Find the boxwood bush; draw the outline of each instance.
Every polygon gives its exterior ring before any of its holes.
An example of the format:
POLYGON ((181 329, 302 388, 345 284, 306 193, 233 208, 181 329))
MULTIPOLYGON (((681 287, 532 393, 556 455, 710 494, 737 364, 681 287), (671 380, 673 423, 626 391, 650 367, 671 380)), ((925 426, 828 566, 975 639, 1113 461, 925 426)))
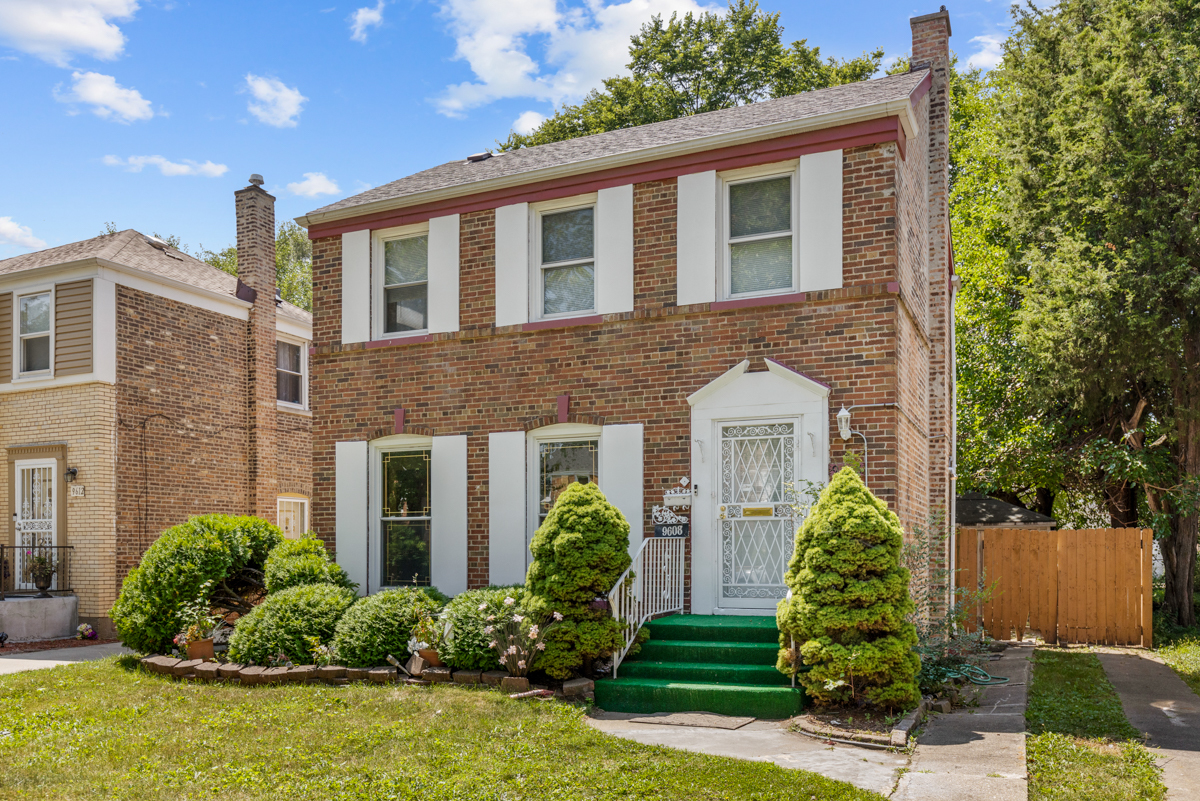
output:
POLYGON ((338 623, 333 641, 340 662, 351 667, 373 667, 387 664, 386 657, 390 654, 401 660, 409 655, 408 643, 414 628, 424 614, 437 615, 441 605, 422 588, 411 587, 384 591, 364 598, 354 605, 338 623))
POLYGON ((508 587, 494 587, 465 591, 455 596, 445 607, 441 615, 450 623, 451 635, 439 653, 440 657, 452 667, 458 669, 500 669, 500 664, 496 651, 487 645, 496 637, 483 630, 496 621, 486 620, 491 615, 495 620, 519 610, 519 603, 509 607, 504 604, 505 597, 520 602, 524 589, 521 584, 508 587))
POLYGON ((357 591, 358 585, 350 581, 343 567, 331 561, 323 543, 315 537, 307 535, 300 539, 283 541, 270 552, 264 573, 267 592, 274 593, 295 586, 310 584, 329 584, 357 591))
POLYGON ((312 662, 307 637, 317 637, 323 645, 332 639, 337 623, 356 600, 355 594, 348 589, 327 584, 309 584, 289 588, 270 595, 247 615, 238 620, 229 644, 229 659, 244 664, 266 664, 268 659, 282 653, 295 664, 307 664, 312 662))
POLYGON ((178 616, 182 608, 204 593, 209 596, 203 599, 216 613, 249 612, 265 588, 262 573, 269 552, 283 540, 277 527, 260 518, 220 515, 191 517, 187 522, 168 529, 149 547, 138 565, 126 576, 119 596, 110 613, 122 641, 129 648, 144 653, 167 652, 183 625, 178 616))

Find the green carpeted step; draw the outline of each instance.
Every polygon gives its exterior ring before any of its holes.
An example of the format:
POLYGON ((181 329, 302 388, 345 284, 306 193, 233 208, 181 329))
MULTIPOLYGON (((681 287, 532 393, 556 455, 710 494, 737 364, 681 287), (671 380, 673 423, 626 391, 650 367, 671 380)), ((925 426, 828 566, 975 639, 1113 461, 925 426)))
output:
POLYGON ((646 661, 757 665, 775 665, 779 646, 773 643, 757 642, 712 642, 685 640, 654 639, 652 634, 652 639, 643 644, 639 653, 629 661, 646 661))
POLYGON ((656 619, 645 624, 653 639, 728 642, 753 642, 777 644, 779 635, 774 616, 731 616, 709 615, 685 615, 679 614, 656 619))
POLYGON ((790 686, 791 682, 789 677, 779 672, 773 665, 721 664, 651 661, 625 661, 619 666, 618 675, 622 678, 646 678, 676 680, 681 682, 749 685, 790 686))
POLYGON ((747 716, 765 719, 785 719, 799 714, 803 707, 803 694, 801 690, 783 686, 764 686, 681 682, 662 679, 622 677, 617 679, 603 679, 595 683, 596 706, 606 711, 632 713, 679 712, 709 712, 733 716, 747 716))

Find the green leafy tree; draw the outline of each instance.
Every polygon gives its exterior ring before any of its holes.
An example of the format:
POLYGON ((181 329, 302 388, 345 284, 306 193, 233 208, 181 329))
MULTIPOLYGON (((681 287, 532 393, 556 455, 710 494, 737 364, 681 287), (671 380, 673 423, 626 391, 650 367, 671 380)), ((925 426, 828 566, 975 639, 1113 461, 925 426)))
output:
POLYGON ((590 675, 594 659, 612 654, 621 644, 621 626, 606 608, 592 608, 593 600, 606 596, 622 573, 630 566, 629 545, 629 524, 619 510, 610 503, 594 483, 571 483, 559 496, 531 543, 532 560, 527 573, 526 589, 522 606, 535 621, 545 620, 557 612, 565 618, 547 633, 545 652, 536 666, 554 678, 567 678, 580 669, 590 675))
POLYGON ((1065 0, 1048 9, 1017 9, 1013 36, 1006 45, 1005 71, 1012 87, 999 111, 1010 169, 1005 210, 1021 266, 1028 276, 1017 317, 1019 339, 1040 366, 1041 379, 1027 388, 1038 403, 1083 417, 1102 433, 1084 455, 1094 469, 1139 484, 1163 554, 1166 579, 1164 610, 1182 626, 1196 623, 1192 595, 1200 505, 1200 198, 1200 87, 1195 67, 1200 49, 1200 6, 1181 0, 1065 0))
POLYGON ((631 38, 629 69, 632 75, 605 79, 603 90, 592 90, 579 105, 566 105, 529 134, 512 133, 499 149, 510 150, 651 123, 870 78, 877 71, 883 55, 882 48, 850 60, 821 57, 820 50, 801 39, 785 47, 778 14, 763 13, 754 0, 731 0, 727 14, 674 15, 666 22, 658 14, 631 38))
POLYGON ((786 673, 795 671, 795 656, 791 648, 793 638, 809 671, 796 674, 810 696, 825 704, 841 704, 861 700, 888 709, 912 708, 920 699, 916 678, 921 664, 913 649, 917 644, 916 628, 907 618, 915 608, 909 596, 910 572, 899 564, 904 537, 898 517, 870 492, 853 469, 847 467, 838 472, 822 492, 797 533, 794 553, 784 580, 792 595, 779 603, 777 612, 781 649, 777 668, 786 673))
MULTIPOLYGON (((279 224, 276 242, 276 278, 279 291, 284 300, 308 311, 312 310, 312 247, 306 231, 293 221, 279 224)), ((217 251, 206 250, 201 246, 197 258, 232 275, 237 275, 237 246, 229 246, 217 251)))

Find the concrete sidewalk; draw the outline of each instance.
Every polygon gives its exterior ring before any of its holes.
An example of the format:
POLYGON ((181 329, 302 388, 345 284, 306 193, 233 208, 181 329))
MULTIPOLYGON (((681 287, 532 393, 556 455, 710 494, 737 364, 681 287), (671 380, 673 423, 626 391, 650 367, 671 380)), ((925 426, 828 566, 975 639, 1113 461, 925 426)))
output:
POLYGON ((104 644, 22 653, 5 656, 0 649, 0 675, 9 674, 101 659, 114 655, 134 653, 119 643, 104 644))
POLYGON ((1015 646, 1007 649, 999 660, 988 662, 984 666, 993 676, 1009 677, 1010 683, 979 688, 979 704, 977 708, 960 709, 950 714, 931 716, 914 752, 909 769, 900 780, 892 797, 896 801, 1026 801, 1028 794, 1025 755, 1025 713, 1032 646, 1015 646))
POLYGON ((1098 656, 1107 676, 1119 695, 1125 715, 1133 726, 1149 736, 1149 743, 1163 770, 1163 782, 1168 787, 1168 801, 1200 798, 1200 699, 1167 665, 1132 654, 1102 653, 1098 656))

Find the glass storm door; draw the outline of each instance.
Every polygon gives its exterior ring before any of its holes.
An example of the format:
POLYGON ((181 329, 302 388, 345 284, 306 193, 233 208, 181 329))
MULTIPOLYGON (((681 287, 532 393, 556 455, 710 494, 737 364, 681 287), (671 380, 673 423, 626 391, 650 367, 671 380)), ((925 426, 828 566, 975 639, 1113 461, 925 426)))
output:
POLYGON ((774 611, 778 601, 788 593, 783 579, 793 550, 795 526, 792 504, 796 467, 796 421, 781 422, 758 422, 721 425, 720 452, 720 483, 717 513, 719 532, 719 608, 774 611))
POLYGON ((17 547, 17 569, 14 578, 15 588, 19 590, 35 589, 32 580, 26 581, 25 559, 28 552, 38 553, 35 549, 39 546, 56 546, 55 482, 56 460, 52 460, 19 461, 14 465, 16 476, 15 531, 15 543, 17 547))

